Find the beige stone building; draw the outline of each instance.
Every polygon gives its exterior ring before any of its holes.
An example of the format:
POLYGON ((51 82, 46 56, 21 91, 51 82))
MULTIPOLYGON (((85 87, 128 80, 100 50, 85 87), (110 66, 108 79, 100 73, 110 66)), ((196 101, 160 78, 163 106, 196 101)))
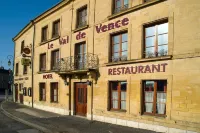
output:
POLYGON ((15 101, 40 109, 66 115, 82 116, 91 120, 95 120, 120 125, 169 133, 187 133, 200 132, 200 57, 200 21, 199 17, 200 11, 200 0, 64 0, 34 19, 22 30, 13 38, 15 45, 15 101), (25 46, 31 48, 31 53, 26 59, 33 59, 29 67, 21 65, 21 61, 25 46))

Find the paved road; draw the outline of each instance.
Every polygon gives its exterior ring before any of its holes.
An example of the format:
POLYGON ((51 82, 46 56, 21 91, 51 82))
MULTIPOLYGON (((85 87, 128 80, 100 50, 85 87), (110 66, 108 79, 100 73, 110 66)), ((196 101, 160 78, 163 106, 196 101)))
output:
MULTIPOLYGON (((33 129, 30 127, 16 121, 10 118, 9 118, 6 116, 1 112, 0 113, 0 133, 43 133, 35 129, 33 129)), ((0 103, 4 100, 4 96, 1 95, 0 98, 0 103)))

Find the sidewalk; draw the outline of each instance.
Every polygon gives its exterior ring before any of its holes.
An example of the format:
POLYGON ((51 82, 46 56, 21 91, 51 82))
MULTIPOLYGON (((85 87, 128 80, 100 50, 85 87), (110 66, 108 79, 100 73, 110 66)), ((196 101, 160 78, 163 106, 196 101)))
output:
POLYGON ((116 125, 105 123, 95 121, 91 121, 86 119, 73 116, 63 116, 56 114, 36 109, 31 108, 26 106, 11 102, 3 102, 1 108, 2 111, 7 114, 7 116, 11 117, 22 122, 23 123, 43 131, 43 132, 62 133, 154 133, 156 132, 140 129, 138 129, 116 125))

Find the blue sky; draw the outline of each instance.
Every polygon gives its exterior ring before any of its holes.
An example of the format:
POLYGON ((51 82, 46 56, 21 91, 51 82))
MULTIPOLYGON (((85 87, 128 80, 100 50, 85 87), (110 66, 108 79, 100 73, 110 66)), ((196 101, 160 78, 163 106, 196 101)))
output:
POLYGON ((0 47, 1 45, 0 52, 0 66, 3 65, 6 69, 10 68, 7 66, 8 59, 7 61, 7 55, 13 55, 14 45, 12 39, 24 26, 30 22, 30 20, 34 18, 46 10, 50 8, 54 5, 61 1, 62 0, 1 0, 0 9, 0 47))

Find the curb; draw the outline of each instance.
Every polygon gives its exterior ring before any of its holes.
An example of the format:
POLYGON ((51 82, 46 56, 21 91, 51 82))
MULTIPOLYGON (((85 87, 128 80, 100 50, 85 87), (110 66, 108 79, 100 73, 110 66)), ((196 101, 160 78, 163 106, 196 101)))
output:
POLYGON ((48 129, 39 125, 35 124, 30 122, 17 117, 13 115, 5 110, 4 111, 2 104, 3 106, 3 102, 4 103, 7 101, 3 101, 0 105, 1 105, 0 108, 1 109, 3 114, 10 118, 15 120, 26 125, 39 130, 45 133, 58 133, 60 132, 55 132, 48 129))

